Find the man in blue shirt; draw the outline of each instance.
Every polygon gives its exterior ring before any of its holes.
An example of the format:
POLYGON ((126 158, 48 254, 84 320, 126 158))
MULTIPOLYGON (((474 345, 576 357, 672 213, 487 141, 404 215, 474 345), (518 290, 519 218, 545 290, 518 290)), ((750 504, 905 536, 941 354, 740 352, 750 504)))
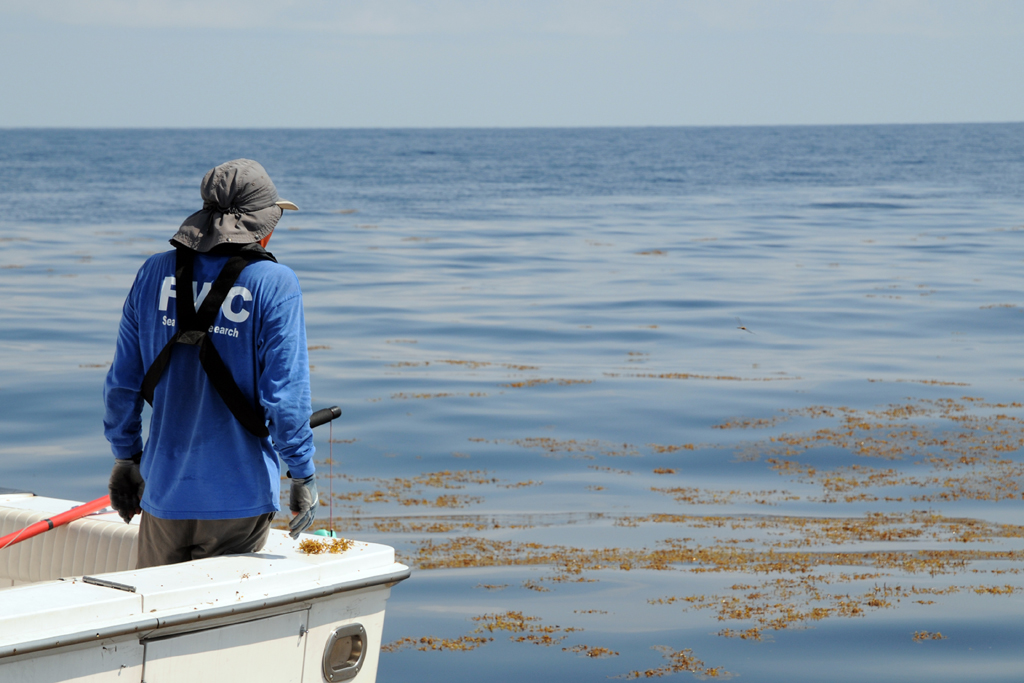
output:
POLYGON ((116 458, 109 485, 112 505, 126 522, 143 511, 139 541, 139 568, 226 554, 256 552, 265 544, 275 512, 279 509, 281 459, 286 463, 291 481, 292 538, 311 525, 317 507, 307 348, 301 293, 296 275, 264 249, 284 209, 298 210, 294 204, 280 199, 264 168, 254 161, 239 158, 208 171, 201 185, 203 209, 188 217, 170 242, 176 249, 150 257, 140 269, 124 305, 114 359, 104 385, 105 433, 116 458), (149 439, 143 448, 140 414, 144 400, 152 404, 149 439))

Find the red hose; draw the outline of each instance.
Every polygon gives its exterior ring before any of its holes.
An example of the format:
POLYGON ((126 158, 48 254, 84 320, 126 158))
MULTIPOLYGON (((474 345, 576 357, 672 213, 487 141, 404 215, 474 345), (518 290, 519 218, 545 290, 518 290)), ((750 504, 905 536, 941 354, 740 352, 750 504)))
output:
POLYGON ((109 494, 102 497, 75 507, 71 509, 35 523, 18 531, 13 532, 0 538, 0 551, 17 543, 73 521, 106 507, 110 506, 109 494))

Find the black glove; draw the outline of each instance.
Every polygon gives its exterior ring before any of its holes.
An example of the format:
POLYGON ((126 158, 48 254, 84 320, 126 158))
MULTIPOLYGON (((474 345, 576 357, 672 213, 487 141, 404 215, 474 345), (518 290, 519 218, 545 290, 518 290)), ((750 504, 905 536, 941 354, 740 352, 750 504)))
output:
POLYGON ((319 499, 315 474, 303 479, 291 479, 290 503, 289 507, 294 516, 289 524, 290 534, 293 539, 297 539, 300 533, 310 527, 314 520, 319 499))
POLYGON ((125 522, 129 523, 134 515, 141 512, 141 501, 145 486, 139 467, 140 454, 133 455, 131 459, 116 459, 109 481, 109 487, 111 505, 125 522))

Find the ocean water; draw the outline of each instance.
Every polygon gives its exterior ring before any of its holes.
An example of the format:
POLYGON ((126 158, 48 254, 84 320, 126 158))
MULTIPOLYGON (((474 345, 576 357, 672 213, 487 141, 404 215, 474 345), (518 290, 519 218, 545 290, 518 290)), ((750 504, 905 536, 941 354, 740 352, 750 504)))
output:
POLYGON ((1021 270, 1024 266, 1024 124, 987 125, 511 130, 1 130, 0 141, 0 486, 85 501, 105 493, 111 455, 102 434, 101 391, 125 294, 145 256, 164 250, 181 219, 200 207, 199 181, 210 167, 236 157, 257 158, 300 212, 283 217, 269 248, 298 274, 304 290, 314 408, 338 404, 345 415, 316 434, 324 505, 318 521, 347 536, 392 544, 415 573, 391 592, 378 680, 594 680, 619 677, 738 677, 751 681, 846 680, 1017 680, 1022 662, 1024 457, 1021 270))

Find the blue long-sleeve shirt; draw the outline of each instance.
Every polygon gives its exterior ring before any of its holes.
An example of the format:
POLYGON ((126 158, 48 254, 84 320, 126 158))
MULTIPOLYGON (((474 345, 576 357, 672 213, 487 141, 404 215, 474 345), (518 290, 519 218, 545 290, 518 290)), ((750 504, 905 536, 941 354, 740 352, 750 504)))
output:
MULTIPOLYGON (((219 310, 209 337, 244 395, 267 416, 270 436, 262 439, 251 434, 234 417, 211 384, 199 362, 197 346, 177 344, 154 394, 149 437, 143 450, 141 422, 143 376, 176 330, 175 251, 152 255, 140 269, 124 304, 115 355, 104 386, 105 432, 116 458, 128 458, 142 450, 141 473, 146 483, 142 510, 163 519, 229 519, 254 516, 279 509, 281 458, 296 479, 315 473, 313 437, 308 421, 311 410, 308 355, 300 287, 293 270, 268 260, 254 261, 244 269, 219 310)), ((197 254, 194 260, 194 298, 197 308, 229 257, 197 254)))

